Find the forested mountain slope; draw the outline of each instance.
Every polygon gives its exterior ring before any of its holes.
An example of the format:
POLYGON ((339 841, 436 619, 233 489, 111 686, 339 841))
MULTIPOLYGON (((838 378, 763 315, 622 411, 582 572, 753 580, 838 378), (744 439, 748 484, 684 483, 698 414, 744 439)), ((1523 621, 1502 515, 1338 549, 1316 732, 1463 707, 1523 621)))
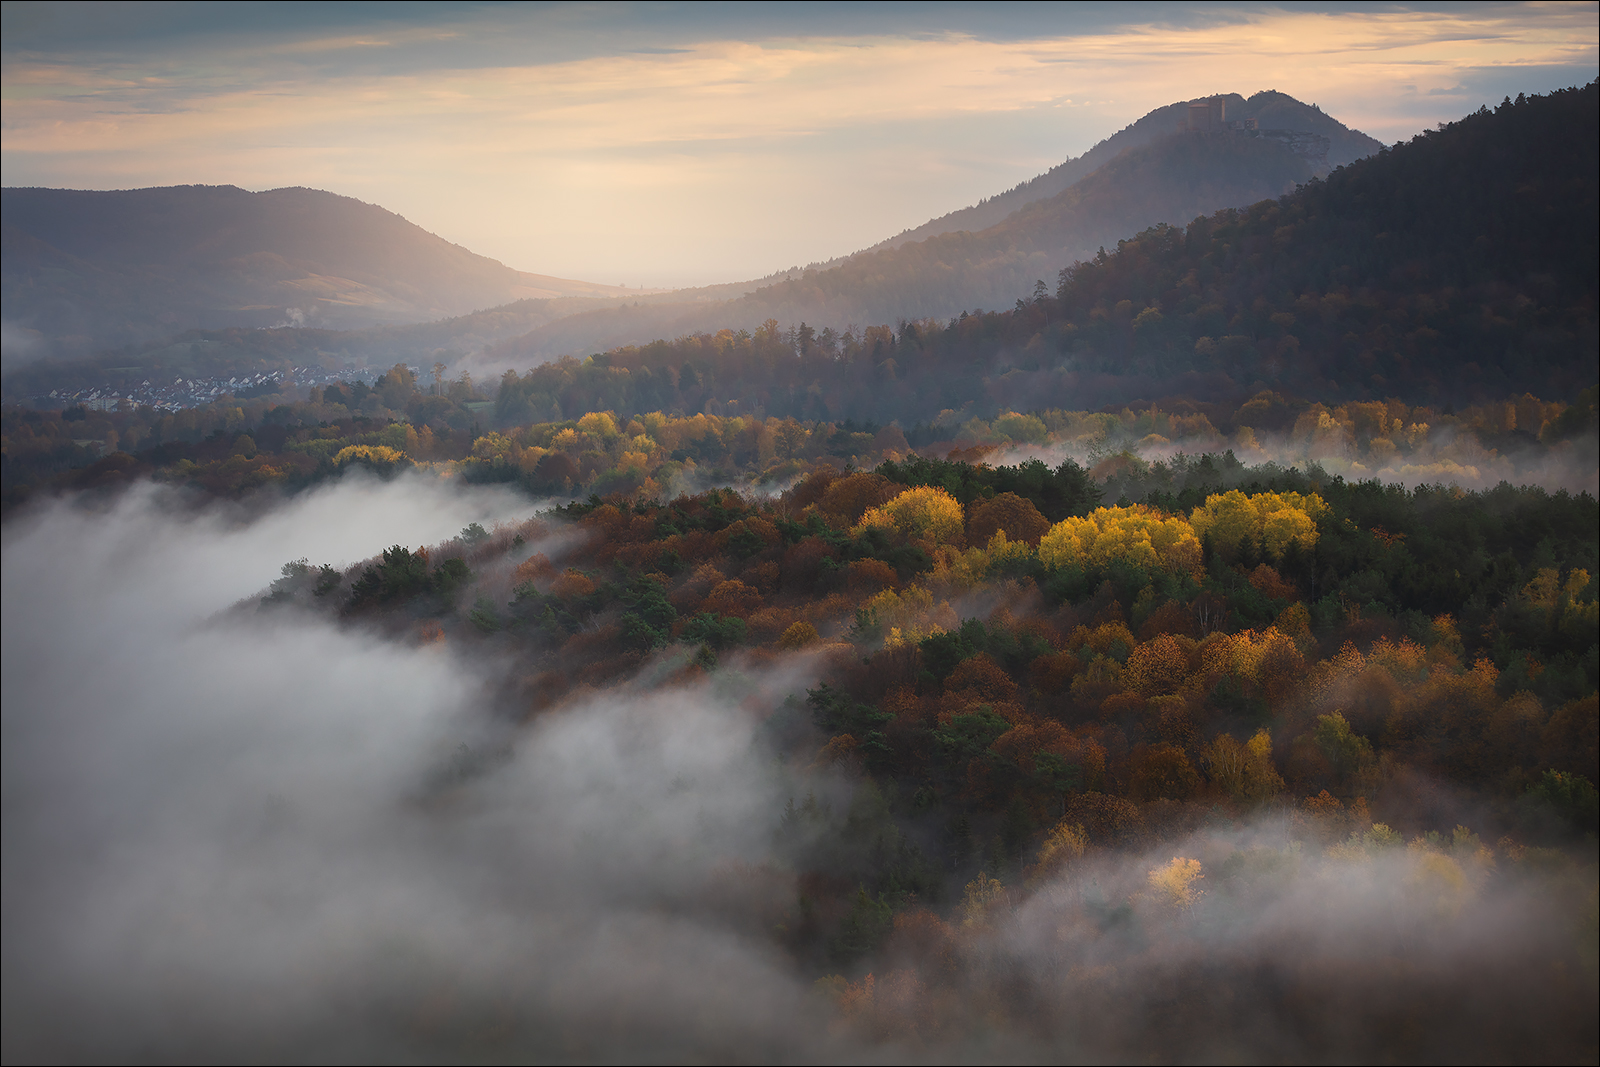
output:
POLYGON ((615 295, 626 290, 523 273, 446 241, 379 207, 319 190, 290 188, 255 193, 230 186, 182 186, 119 191, 12 188, 4 190, 3 306, 8 328, 33 339, 35 354, 77 354, 169 336, 185 328, 258 327, 291 322, 335 329, 442 318, 527 298, 615 295))
MULTIPOLYGON (((1182 101, 1154 110, 1076 158, 1071 158, 1043 173, 1000 194, 905 231, 866 250, 871 252, 962 230, 977 231, 998 224, 1025 205, 1057 195, 1128 150, 1162 139, 1186 123, 1190 101, 1182 101)), ((1227 121, 1253 119, 1264 129, 1281 129, 1319 134, 1329 138, 1328 167, 1339 167, 1378 151, 1383 145, 1360 131, 1350 129, 1313 105, 1307 105, 1283 93, 1268 90, 1256 93, 1247 99, 1235 93, 1197 99, 1219 99, 1225 104, 1227 121)))
POLYGON ((1596 84, 1502 104, 1337 172, 1276 202, 1142 235, 1111 257, 1062 272, 1058 312, 1065 320, 1059 346, 1081 366, 1162 374, 1206 369, 1234 376, 1284 378, 1310 389, 1397 391, 1582 387, 1594 378, 1600 178, 1596 84))
POLYGON ((1066 265, 1158 222, 1182 222, 1223 207, 1242 205, 1281 194, 1312 178, 1312 165, 1281 143, 1227 130, 1205 134, 1175 132, 1150 145, 1129 150, 1058 195, 1029 205, 999 224, 977 233, 963 231, 858 255, 825 270, 811 270, 725 303, 689 307, 661 304, 602 309, 556 321, 501 349, 516 362, 723 327, 752 329, 767 319, 835 328, 929 317, 945 318, 970 309, 1009 305, 1066 265))
MULTIPOLYGON (((381 208, 306 188, 251 193, 231 187, 184 187, 111 192, 11 188, 5 195, 4 293, 8 376, 27 358, 103 353, 93 366, 36 369, 25 386, 8 380, 8 395, 76 389, 81 380, 110 386, 106 367, 143 377, 178 367, 188 374, 234 374, 346 360, 406 358, 414 364, 453 363, 495 341, 543 327, 520 350, 539 359, 725 326, 752 329, 769 317, 841 327, 1009 304, 1073 259, 1158 221, 1173 221, 1276 194, 1313 171, 1280 145, 1234 139, 1208 145, 1171 136, 1187 120, 1187 101, 1156 110, 1081 156, 1002 195, 816 269, 678 292, 644 293, 517 272, 439 239, 381 208), (212 344, 205 369, 168 358, 172 344, 184 356, 198 339, 212 344), (254 353, 244 329, 290 328, 254 353), (991 233, 955 235, 925 247, 930 234, 988 228, 991 233), (458 317, 417 330, 395 324, 458 317), (1031 215, 994 228, 1025 203, 1031 215)), ((1327 136, 1331 163, 1377 150, 1379 143, 1280 93, 1264 92, 1248 98, 1226 96, 1227 116, 1327 136)))
MULTIPOLYGON (((571 360, 536 368, 514 386, 534 407, 692 410, 712 398, 772 414, 917 422, 947 408, 981 413, 1048 406, 1088 406, 1175 395, 1201 400, 1243 396, 1274 387, 1327 401, 1396 396, 1414 402, 1452 403, 1520 393, 1566 397, 1593 383, 1597 342, 1597 247, 1600 153, 1595 84, 1478 112, 1273 200, 1222 211, 1184 227, 1157 226, 1062 274, 1056 295, 1043 291, 1011 310, 840 335, 801 328, 783 336, 776 321, 750 335, 726 331, 620 349, 581 364, 571 360)), ((521 355, 520 342, 505 346, 508 359, 521 355)))

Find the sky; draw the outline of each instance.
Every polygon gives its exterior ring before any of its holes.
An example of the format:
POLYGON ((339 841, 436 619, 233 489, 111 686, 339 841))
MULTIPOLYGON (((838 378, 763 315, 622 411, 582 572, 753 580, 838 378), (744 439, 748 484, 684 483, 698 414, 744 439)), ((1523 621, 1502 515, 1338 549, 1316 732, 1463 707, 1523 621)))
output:
POLYGON ((523 270, 614 285, 673 287, 748 279, 848 253, 1015 185, 1088 148, 1158 106, 1211 93, 1284 91, 1389 144, 1509 96, 1587 83, 1600 70, 1600 7, 1595 4, 979 4, 190 4, 8 3, 0 43, 0 179, 6 185, 103 189, 188 184, 321 188, 381 205, 450 240, 523 270))

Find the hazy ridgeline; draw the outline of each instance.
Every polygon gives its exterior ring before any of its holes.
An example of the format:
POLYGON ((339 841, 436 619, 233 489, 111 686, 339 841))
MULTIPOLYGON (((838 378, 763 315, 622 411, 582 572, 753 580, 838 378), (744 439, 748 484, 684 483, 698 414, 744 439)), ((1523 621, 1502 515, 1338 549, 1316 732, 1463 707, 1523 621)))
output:
MULTIPOLYGON (((7 1059, 408 1058, 875 1060, 1311 1059, 1586 1060, 1596 1048, 1593 834, 1576 859, 1449 832, 1458 823, 1486 829, 1497 817, 1485 799, 1420 771, 1407 818, 1446 833, 1408 849, 1369 829, 1290 804, 1223 805, 1201 822, 1114 839, 1070 835, 1004 889, 956 870, 929 912, 902 898, 890 922, 862 888, 854 915, 825 911, 856 888, 816 883, 815 845, 849 824, 881 828, 904 807, 850 761, 813 760, 770 728, 785 699, 838 671, 838 643, 785 654, 728 652, 709 674, 681 644, 648 653, 615 685, 576 689, 531 721, 518 693, 518 663, 495 641, 423 640, 411 615, 342 618, 334 605, 260 610, 253 598, 285 557, 355 561, 394 539, 427 543, 472 520, 535 534, 505 565, 474 556, 484 576, 521 558, 580 559, 594 528, 518 521, 529 512, 506 497, 407 476, 382 484, 349 477, 252 520, 222 509, 180 515, 159 488, 136 488, 102 512, 63 500, 7 524, 4 559, 4 1037, 7 1059), (806 923, 842 924, 872 949, 817 957, 794 949, 806 923)), ((911 841, 936 839, 943 829, 897 815, 911 841)), ((458 539, 435 547, 435 559, 463 551, 458 539)))
MULTIPOLYGON (((1280 194, 1324 169, 1273 140, 1232 133, 1204 139, 1173 134, 1187 122, 1187 101, 1158 109, 1078 157, 997 196, 840 259, 762 278, 662 293, 527 274, 472 254, 373 205, 318 190, 295 188, 252 193, 229 186, 190 186, 118 191, 8 189, 5 196, 4 321, 0 323, 8 374, 25 362, 123 349, 96 370, 140 363, 139 379, 154 370, 230 361, 221 378, 236 376, 247 358, 318 364, 328 357, 456 363, 492 344, 565 321, 533 342, 544 354, 559 355, 725 326, 754 328, 770 315, 827 324, 953 314, 974 306, 1002 306, 1060 267, 1146 227, 1280 194), (825 281, 798 291, 779 282, 820 273, 825 281), (1008 231, 1006 217, 1032 204, 1033 217, 1008 231), (922 242, 959 231, 983 232, 975 244, 967 234, 921 247, 922 242)), ((1328 164, 1336 166, 1380 150, 1380 143, 1279 92, 1227 97, 1228 115, 1331 138, 1328 164)), ((72 378, 73 367, 57 365, 42 370, 46 392, 72 378)))
MULTIPOLYGON (((98 390, 127 396, 150 383, 405 361, 424 370, 439 361, 484 379, 533 368, 518 390, 541 419, 556 404, 568 418, 593 410, 694 412, 710 401, 793 418, 913 423, 974 400, 984 417, 1012 408, 1093 408, 1169 398, 1236 403, 1266 387, 1331 403, 1399 398, 1410 404, 1480 404, 1527 391, 1546 397, 1569 396, 1594 382, 1598 93, 1593 85, 1506 102, 1362 159, 1375 142, 1334 157, 1354 161, 1322 177, 1285 146, 1238 132, 1178 133, 1161 117, 1164 136, 1131 147, 1053 195, 1031 200, 978 232, 947 232, 746 285, 605 301, 522 275, 544 295, 438 322, 348 331, 291 328, 276 298, 253 298, 265 311, 81 360, 6 368, 7 398, 98 390), (575 370, 578 358, 600 352, 598 380, 575 370)), ((29 236, 7 228, 7 351, 30 345, 11 308, 34 307, 45 319, 85 299, 52 292, 76 276, 35 261, 29 236)), ((300 252, 283 254, 328 285, 344 270, 350 286, 412 293, 452 267, 435 260, 392 282, 370 277, 372 258, 337 268, 300 252)), ((320 249, 331 234, 393 217, 364 206, 360 216, 302 238, 320 249)), ((244 257, 207 271, 206 284, 232 283, 244 257)), ((139 273, 138 286, 169 284, 170 268, 139 273)), ((1307 127, 1338 125, 1297 104, 1307 127)), ((419 232, 385 242, 443 242, 419 232)), ((413 257, 389 256, 395 271, 413 257)))

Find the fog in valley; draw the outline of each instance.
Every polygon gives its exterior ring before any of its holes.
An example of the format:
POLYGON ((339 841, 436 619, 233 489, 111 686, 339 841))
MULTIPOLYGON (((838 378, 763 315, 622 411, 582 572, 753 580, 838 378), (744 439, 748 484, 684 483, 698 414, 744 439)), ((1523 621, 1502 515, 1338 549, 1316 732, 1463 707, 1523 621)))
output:
POLYGON ((310 497, 239 529, 220 516, 175 519, 155 493, 130 494, 107 516, 60 506, 8 532, 5 554, 5 1030, 8 1056, 392 1056, 409 1046, 515 1037, 552 1058, 580 1054, 597 1041, 619 1055, 631 1044, 755 1031, 750 1041, 788 1034, 775 1008, 795 995, 769 955, 677 914, 716 864, 758 857, 772 798, 758 785, 746 719, 710 694, 623 694, 512 735, 487 708, 498 664, 466 663, 442 647, 418 652, 320 621, 220 611, 275 572, 285 554, 366 555, 391 535, 432 541, 470 521, 506 513, 504 497, 446 494, 423 483, 355 484, 310 497), (464 1031, 434 1034, 429 1012, 464 1031))
POLYGON ((1237 479, 1258 478, 1273 470, 1302 470, 1319 479, 1341 476, 1348 482, 1371 482, 1413 490, 1430 485, 1475 492, 1492 489, 1497 485, 1537 486, 1551 492, 1600 494, 1600 464, 1593 435, 1556 448, 1488 453, 1471 434, 1444 435, 1422 455, 1386 463, 1373 463, 1342 448, 1311 449, 1282 435, 1250 433, 1248 442, 1231 442, 1218 435, 1176 440, 1107 442, 1079 440, 1037 445, 1010 445, 985 456, 990 465, 1012 465, 1038 459, 1054 467, 1067 459, 1097 474, 1105 489, 1103 499, 1109 504, 1124 494, 1137 501, 1153 489, 1162 490, 1183 479, 1180 471, 1209 454, 1215 464, 1226 451, 1252 472, 1237 479))
MULTIPOLYGON (((15 518, 4 537, 4 1052, 7 1060, 399 1059, 674 1060, 1311 1059, 1379 1056, 1396 1041, 1418 1054, 1470 1059, 1492 1026, 1491 1054, 1519 1047, 1567 1057, 1591 1030, 1593 975, 1566 963, 1575 939, 1594 938, 1592 879, 1483 878, 1493 861, 1465 844, 1447 865, 1410 850, 1313 858, 1291 839, 1289 814, 1275 811, 1136 850, 1086 852, 1033 888, 967 896, 960 949, 897 929, 878 959, 833 981, 856 991, 843 1017, 815 985, 824 972, 788 956, 780 943, 803 889, 778 831, 786 804, 809 794, 841 817, 878 804, 871 782, 787 760, 768 746, 761 725, 787 695, 816 684, 817 661, 804 652, 760 664, 736 659, 685 682, 681 647, 657 652, 631 683, 577 695, 532 719, 497 695, 517 665, 468 648, 384 636, 299 609, 257 610, 253 601, 287 558, 354 562, 392 543, 434 544, 466 525, 526 517, 528 502, 433 481, 347 479, 254 516, 220 510, 191 513, 147 485, 95 510, 65 498, 15 518), (984 1026, 997 989, 1038 1009, 1035 1028, 984 1026), (1229 890, 1166 875, 1178 857, 1237 874, 1229 890), (1574 909, 1547 905, 1588 896, 1587 928, 1572 927, 1574 909), (933 975, 967 975, 933 991, 933 975)), ((1442 786, 1427 789, 1434 814, 1472 824, 1483 814, 1442 786)), ((539 548, 559 563, 561 535, 539 548)))

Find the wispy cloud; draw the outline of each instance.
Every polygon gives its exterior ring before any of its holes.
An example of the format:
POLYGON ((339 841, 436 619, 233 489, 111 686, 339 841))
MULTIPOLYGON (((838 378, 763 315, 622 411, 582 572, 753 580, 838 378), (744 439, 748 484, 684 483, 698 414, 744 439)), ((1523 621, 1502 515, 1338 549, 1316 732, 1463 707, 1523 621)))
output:
POLYGON ((574 13, 498 11, 457 22, 306 33, 256 31, 133 49, 8 52, 4 80, 5 183, 89 187, 212 182, 256 188, 311 184, 383 204, 452 239, 525 269, 636 284, 730 280, 848 251, 1014 184, 1087 147, 1155 106, 1205 93, 1273 88, 1318 104, 1347 123, 1390 142, 1514 91, 1536 91, 1593 77, 1597 51, 1595 4, 1348 12, 1260 9, 1177 28, 1161 22, 992 38, 966 28, 908 27, 901 31, 734 34, 704 16, 671 33, 621 25, 610 48, 596 46, 605 28, 574 13), (534 59, 512 61, 508 44, 525 43, 534 59))

